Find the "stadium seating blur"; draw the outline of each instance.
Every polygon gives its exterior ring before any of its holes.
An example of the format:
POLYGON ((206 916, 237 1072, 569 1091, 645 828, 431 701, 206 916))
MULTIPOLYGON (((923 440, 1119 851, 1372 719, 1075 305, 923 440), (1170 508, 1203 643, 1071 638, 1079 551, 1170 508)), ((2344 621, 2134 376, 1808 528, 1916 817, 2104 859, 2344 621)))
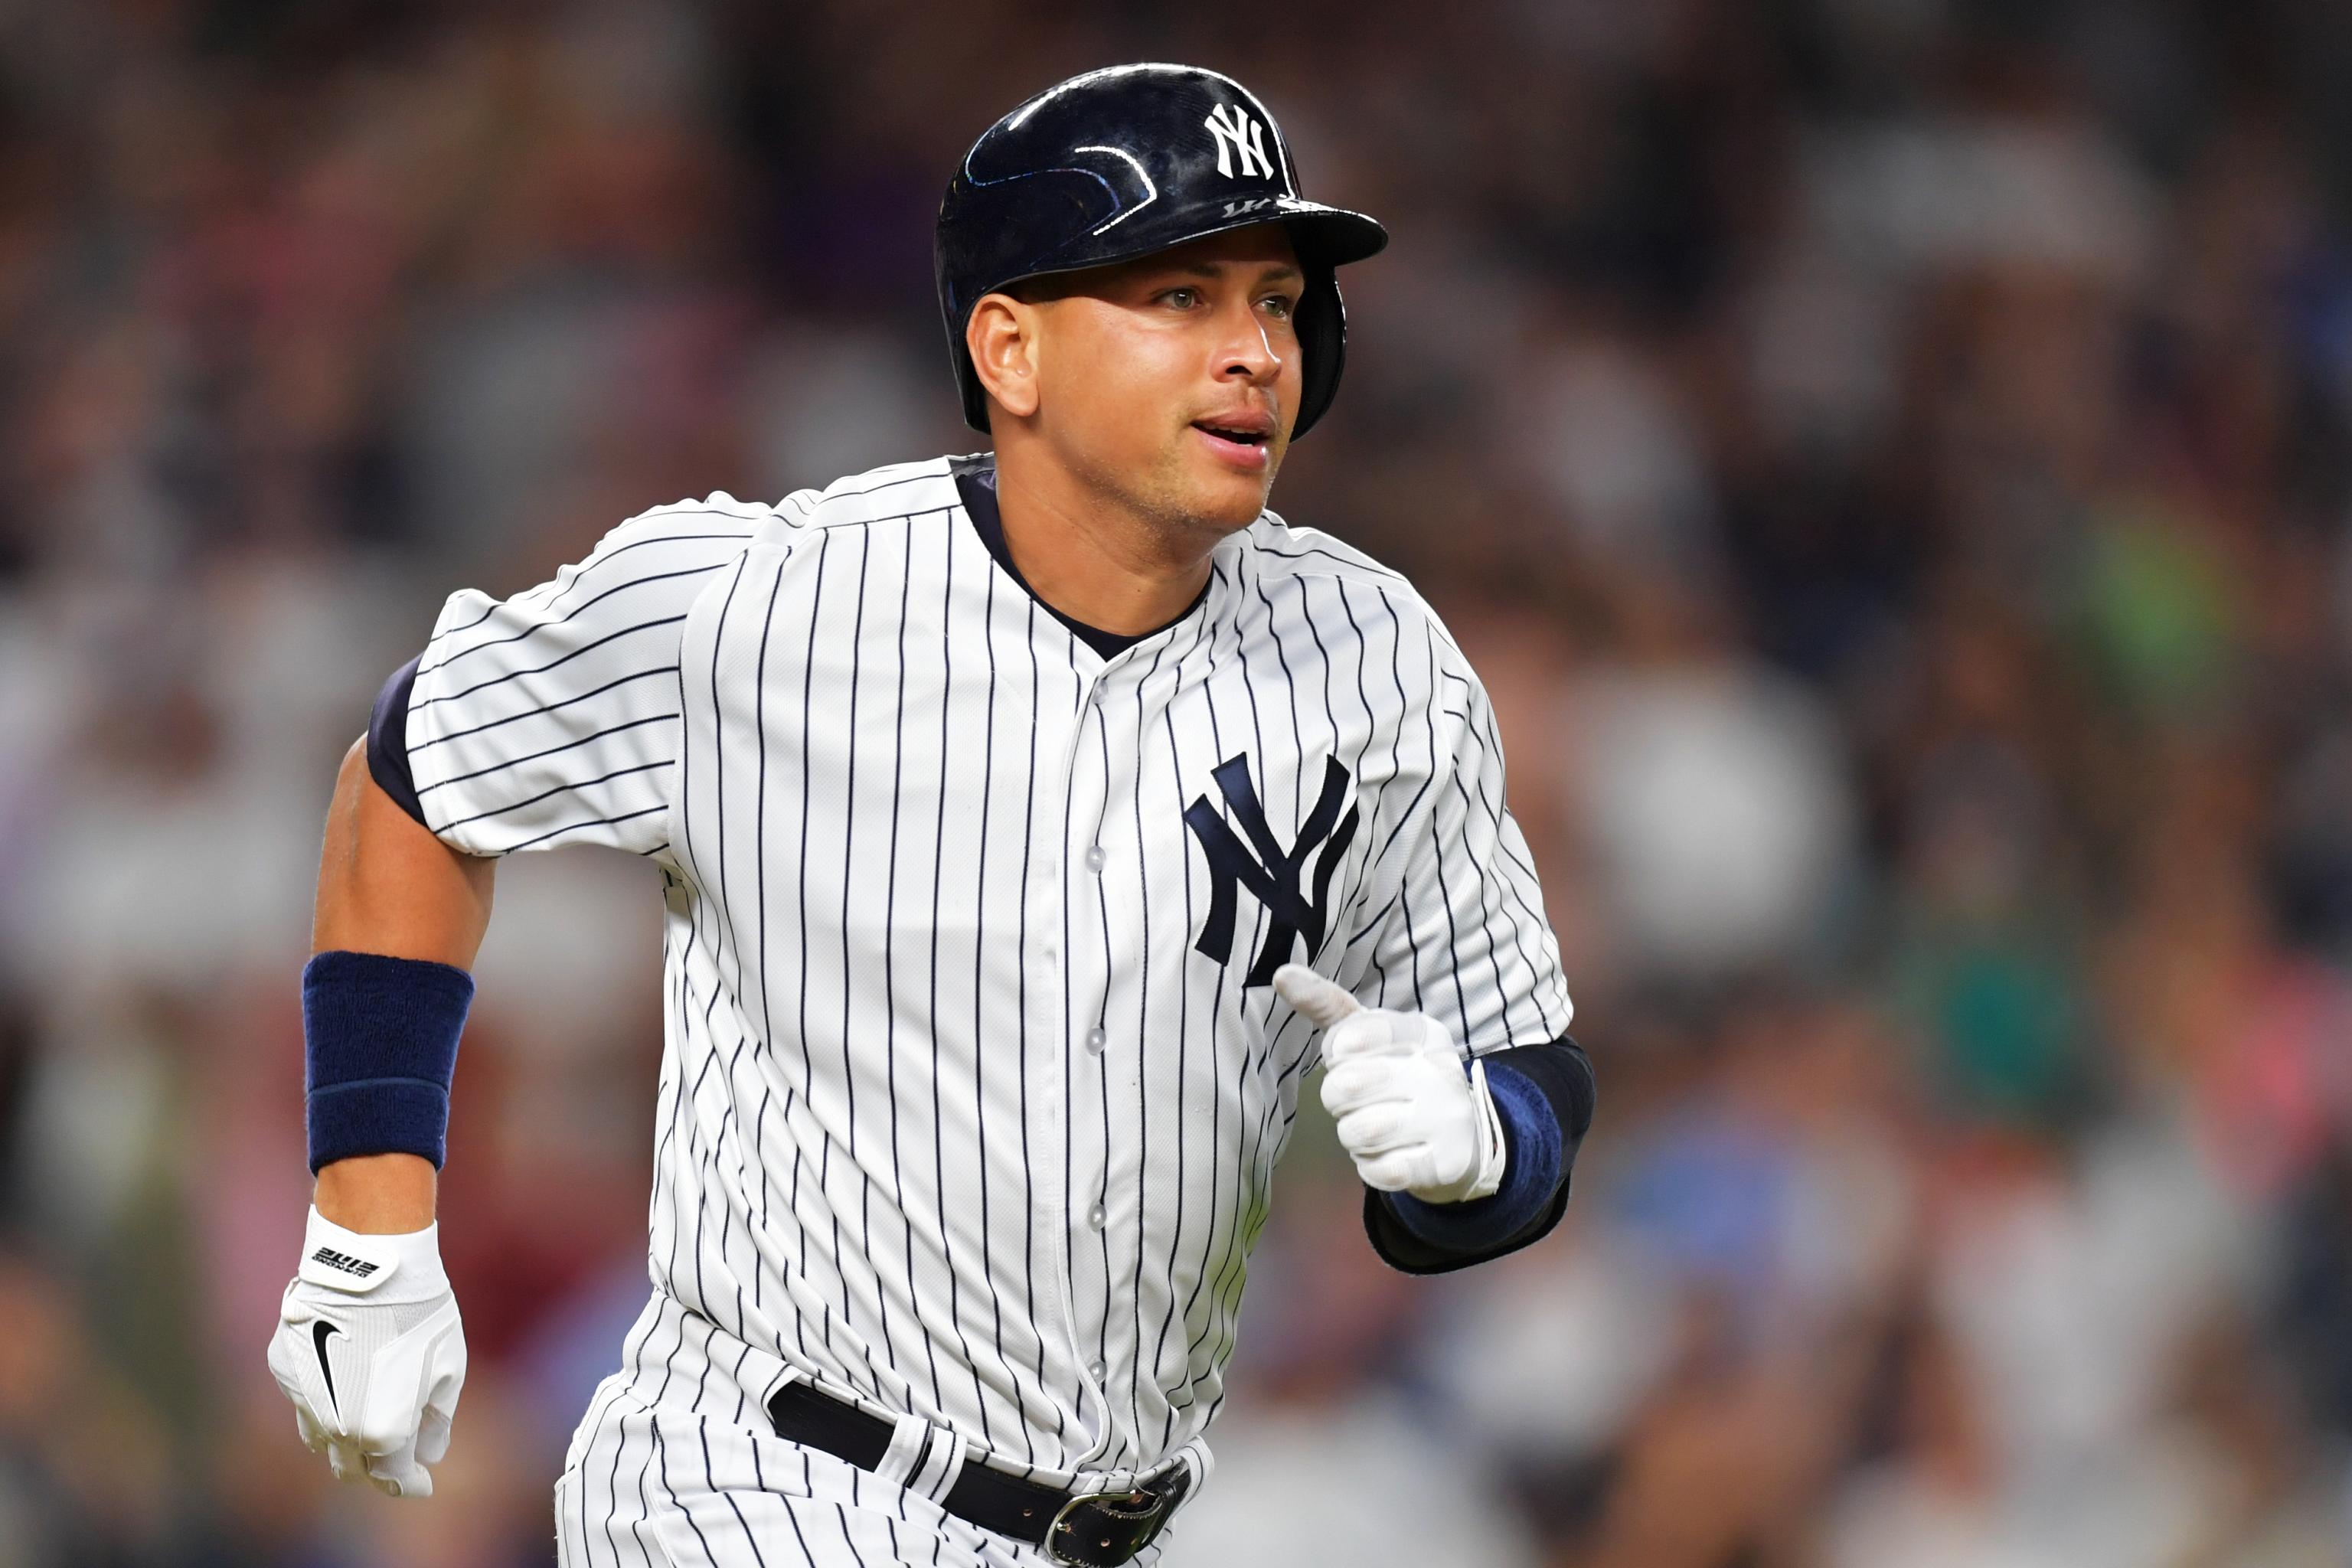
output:
POLYGON ((1352 1175, 1309 1103, 1255 1262, 1212 1487, 1169 1533, 1170 1567, 1742 1568, 2340 1568, 2352 1555, 2352 9, 2305 0, 1491 0, 1204 7, 961 0, 453 5, 411 0, 115 0, 0 7, 0 1568, 530 1568, 553 1562, 548 1494, 572 1426, 640 1302, 658 1017, 658 888, 645 864, 583 850, 508 865, 458 1079, 443 1225, 474 1357, 438 1496, 419 1505, 333 1485, 262 1363, 306 1204, 297 982, 327 788, 383 675, 420 646, 446 592, 527 586, 636 510, 718 489, 764 500, 882 461, 982 446, 958 420, 928 271, 937 193, 970 137, 1027 92, 1096 63, 1181 58, 1241 75, 1277 110, 1312 195, 1380 215, 1395 242, 1345 279, 1354 333, 1338 407, 1288 463, 1275 504, 1413 574, 1487 679, 1602 1097, 1561 1232, 1503 1264, 1432 1281, 1386 1272, 1362 1241, 1352 1175))

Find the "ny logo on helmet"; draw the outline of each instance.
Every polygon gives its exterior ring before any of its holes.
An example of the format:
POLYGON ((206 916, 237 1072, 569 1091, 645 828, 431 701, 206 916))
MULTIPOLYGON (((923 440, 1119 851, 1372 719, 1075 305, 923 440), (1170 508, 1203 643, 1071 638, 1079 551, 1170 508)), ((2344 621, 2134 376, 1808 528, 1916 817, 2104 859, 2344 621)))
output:
POLYGON ((1219 174, 1234 178, 1234 160, 1238 159, 1240 176, 1246 177, 1254 172, 1271 179, 1276 172, 1264 149, 1262 125, 1235 106, 1222 104, 1214 108, 1203 123, 1214 137, 1219 174))
POLYGON ((1286 851, 1276 842, 1249 773, 1248 754, 1243 752, 1214 768, 1212 778, 1249 842, 1245 847, 1204 793, 1183 812, 1186 825, 1200 842, 1213 879, 1209 913, 1194 945, 1197 952, 1221 963, 1232 963, 1239 889, 1246 889, 1268 912, 1269 924, 1244 986, 1269 985, 1276 969, 1291 958, 1294 942, 1303 936, 1309 962, 1324 942, 1330 881, 1358 829, 1360 809, 1349 800, 1352 780, 1337 758, 1328 758, 1321 792, 1291 848, 1286 851), (1314 872, 1311 899, 1300 888, 1305 864, 1319 846, 1325 848, 1314 872))

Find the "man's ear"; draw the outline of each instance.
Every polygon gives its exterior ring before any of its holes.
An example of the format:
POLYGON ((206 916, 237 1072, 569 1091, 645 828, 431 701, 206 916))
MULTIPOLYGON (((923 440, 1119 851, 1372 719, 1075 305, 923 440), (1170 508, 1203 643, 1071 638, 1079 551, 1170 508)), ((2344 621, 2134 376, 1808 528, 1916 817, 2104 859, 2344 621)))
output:
POLYGON ((966 326, 967 347, 979 379, 992 401, 1018 419, 1035 414, 1040 399, 1036 371, 1040 308, 999 292, 983 296, 975 305, 966 326))

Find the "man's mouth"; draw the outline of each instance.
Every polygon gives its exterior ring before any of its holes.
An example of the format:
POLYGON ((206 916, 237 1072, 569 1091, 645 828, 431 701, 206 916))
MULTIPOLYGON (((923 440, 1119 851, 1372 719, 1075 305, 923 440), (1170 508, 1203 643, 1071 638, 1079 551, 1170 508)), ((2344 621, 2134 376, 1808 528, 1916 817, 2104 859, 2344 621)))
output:
POLYGON ((1270 460, 1271 441, 1276 426, 1271 415, 1254 410, 1209 416, 1193 422, 1193 428, 1201 433, 1213 454, 1234 468, 1247 471, 1263 470, 1270 460))

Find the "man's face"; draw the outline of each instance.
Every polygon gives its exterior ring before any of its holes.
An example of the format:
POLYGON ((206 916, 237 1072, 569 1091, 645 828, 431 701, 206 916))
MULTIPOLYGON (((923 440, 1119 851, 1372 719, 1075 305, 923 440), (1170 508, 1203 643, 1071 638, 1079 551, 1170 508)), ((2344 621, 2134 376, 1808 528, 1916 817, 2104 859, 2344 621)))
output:
POLYGON ((1171 526, 1226 532, 1246 526, 1264 509, 1297 414, 1303 362, 1294 320, 1305 283, 1288 237, 1278 225, 1261 225, 1221 234, 1141 260, 1045 280, 1046 294, 1038 300, 1035 428, 1075 477, 1146 516, 1171 526))

